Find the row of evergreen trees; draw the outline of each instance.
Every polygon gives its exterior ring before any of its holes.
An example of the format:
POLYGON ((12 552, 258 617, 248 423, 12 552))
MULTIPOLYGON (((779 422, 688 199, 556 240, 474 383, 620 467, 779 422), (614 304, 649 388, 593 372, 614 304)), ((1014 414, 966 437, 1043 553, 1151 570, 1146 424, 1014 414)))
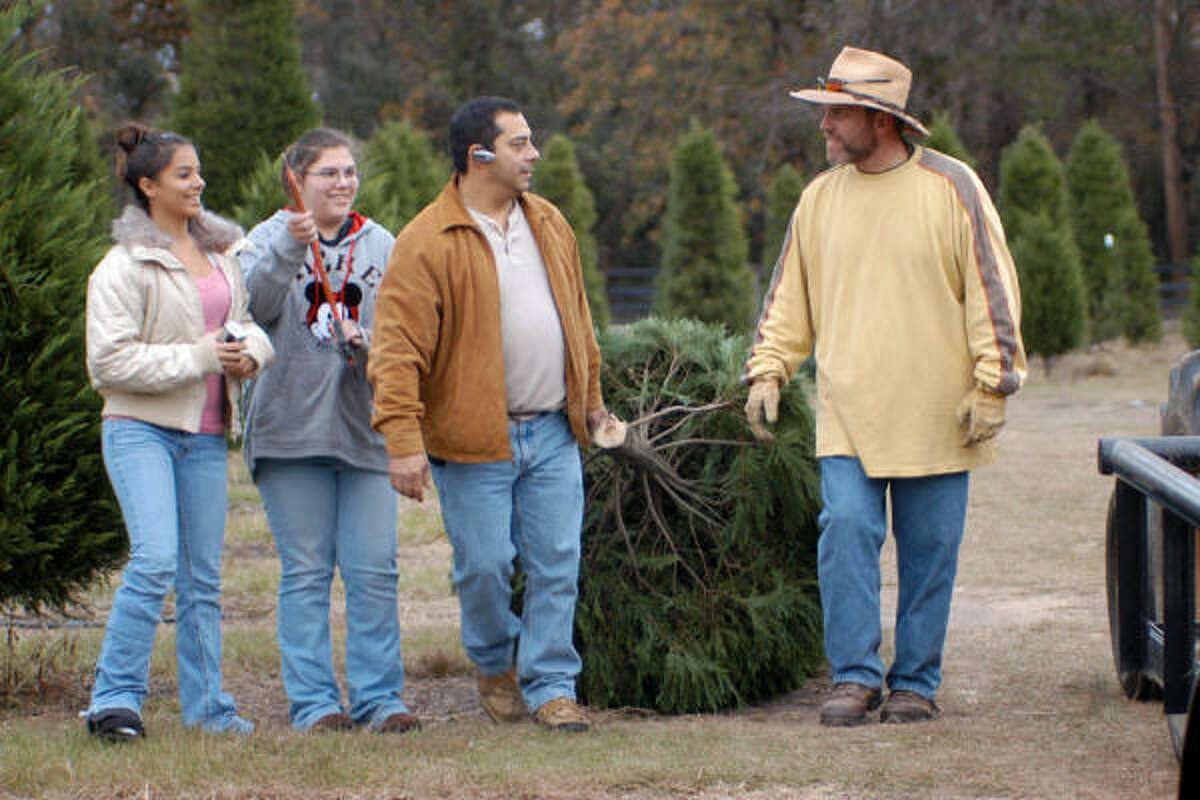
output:
MULTIPOLYGON (((1031 125, 1004 152, 996 198, 1022 282, 1024 336, 1029 352, 1049 359, 1082 344, 1123 336, 1136 343, 1158 340, 1161 334, 1157 281, 1147 228, 1137 214, 1129 174, 1116 140, 1093 122, 1080 129, 1064 165, 1044 135, 1031 125)), ((749 247, 735 182, 713 133, 694 122, 675 147, 663 225, 662 253, 654 309, 660 316, 693 318, 725 325, 732 332, 745 331, 751 322, 761 290, 747 264, 749 247)), ((359 209, 396 231, 439 192, 451 170, 446 157, 436 151, 428 137, 406 122, 394 121, 379 127, 364 147, 359 209)), ((596 218, 593 199, 577 163, 573 143, 558 133, 548 141, 533 187, 558 205, 576 230, 593 312, 599 327, 606 327, 610 313, 591 228, 596 218)), ((278 160, 263 154, 239 187, 232 215, 248 227, 286 203, 279 182, 278 160)), ((774 266, 790 216, 803 187, 803 178, 785 163, 769 186, 764 237, 764 278, 774 266)), ((971 164, 972 160, 947 120, 940 117, 934 120, 928 145, 971 164)))
MULTIPOLYGON (((64 542, 73 555, 94 546, 98 563, 109 564, 121 554, 120 527, 95 454, 95 397, 85 387, 80 324, 86 275, 104 248, 110 208, 104 166, 95 158, 95 136, 72 98, 77 84, 64 74, 40 74, 16 45, 25 10, 19 5, 0 12, 0 147, 5 177, 0 182, 0 334, 4 338, 1 388, 10 412, 0 484, 0 601, 54 602, 89 575, 85 569, 65 589, 38 571, 53 563, 89 562, 62 557, 64 542)), ((1083 342, 1122 334, 1135 341, 1154 340, 1161 329, 1149 243, 1134 207, 1127 171, 1115 141, 1093 124, 1080 131, 1064 167, 1037 129, 1026 129, 1004 155, 997 198, 1022 276, 1026 342, 1031 352, 1050 357, 1083 342)), ((656 309, 663 316, 700 318, 739 333, 748 330, 759 299, 734 183, 713 133, 694 123, 676 144, 663 226, 663 261, 659 273, 656 309)), ((285 144, 319 119, 312 96, 286 88, 304 83, 297 50, 282 40, 268 48, 276 68, 264 71, 261 95, 232 94, 220 74, 203 70, 211 56, 184 70, 178 104, 165 126, 181 130, 196 140, 210 181, 208 204, 250 226, 285 203, 274 160, 285 144), (262 126, 254 130, 222 130, 231 103, 254 106, 262 126)), ((396 230, 441 189, 450 168, 425 135, 402 121, 381 126, 364 147, 361 209, 396 230)), ((569 140, 557 135, 546 143, 535 189, 557 203, 576 229, 596 322, 603 328, 610 315, 591 231, 596 211, 569 140)), ((771 182, 766 219, 766 258, 773 260, 804 180, 786 164, 771 182)), ((248 46, 232 39, 240 25, 197 18, 193 45, 215 50, 248 46)), ((931 145, 970 161, 948 124, 937 118, 931 145)))
POLYGON ((1146 227, 1137 214, 1127 169, 1116 140, 1091 121, 1078 131, 1065 163, 1059 161, 1046 137, 1035 127, 1026 127, 1002 155, 998 202, 1022 283, 1023 308, 1022 329, 1029 352, 1049 359, 1083 343, 1100 341, 1122 335, 1134 343, 1157 341, 1161 336, 1160 303, 1153 256, 1146 227))
MULTIPOLYGON (((1092 122, 1080 131, 1064 168, 1036 128, 1025 129, 1002 158, 998 201, 1021 273, 1026 319, 1023 329, 1029 351, 1050 358, 1079 344, 1123 335, 1138 342, 1157 339, 1160 329, 1153 261, 1146 229, 1137 214, 1127 169, 1116 141, 1092 122)), ((284 203, 271 162, 288 142, 320 120, 321 112, 304 73, 296 28, 278 21, 294 18, 296 0, 260 0, 252 4, 221 0, 196 7, 189 42, 183 51, 180 86, 165 126, 195 139, 210 181, 205 204, 249 226, 284 203), (244 68, 232 75, 226 63, 241 63, 244 68)), ((735 333, 748 329, 759 301, 755 270, 747 269, 749 245, 735 183, 714 135, 694 122, 675 147, 662 226, 661 254, 654 308, 660 315, 693 317, 722 324, 735 333)), ((450 169, 423 134, 402 121, 378 127, 365 148, 361 209, 395 231, 438 192, 450 169)), ((557 137, 549 142, 534 187, 561 207, 577 232, 595 318, 603 326, 610 316, 591 229, 596 217, 593 196, 584 183, 571 142, 557 137)), ((785 165, 770 186, 764 234, 764 260, 773 261, 803 180, 785 165)), ((972 163, 944 116, 933 120, 931 146, 972 163)))
MULTIPOLYGON (((1117 141, 1092 121, 1079 130, 1064 165, 1038 127, 1028 126, 1003 153, 996 199, 1020 276, 1023 301, 1022 331, 1028 351, 1049 359, 1082 344, 1123 336, 1136 344, 1161 338, 1158 283, 1147 229, 1136 210, 1129 174, 1117 141)), ((732 331, 744 331, 751 317, 748 309, 757 298, 746 262, 746 241, 732 183, 712 134, 694 125, 677 146, 665 216, 663 257, 655 309, 664 316, 689 316, 726 325, 732 331)), ((787 163, 777 173, 769 187, 764 234, 764 278, 774 267, 791 213, 803 188, 803 178, 787 163)), ((973 161, 944 117, 935 117, 927 145, 969 163, 973 161)))
MULTIPOLYGON (((1092 122, 1081 129, 1064 166, 1036 128, 1025 129, 1003 155, 997 200, 1017 258, 1025 301, 1025 338, 1029 351, 1049 358, 1078 345, 1123 335, 1136 342, 1157 339, 1161 328, 1149 240, 1134 203, 1128 172, 1116 141, 1092 122)), ((304 74, 296 26, 278 22, 295 18, 296 0, 258 0, 252 4, 218 0, 194 8, 189 41, 182 54, 180 85, 165 125, 196 140, 210 182, 205 204, 250 225, 283 203, 270 162, 288 142, 321 119, 321 110, 304 74)), ((724 324, 733 332, 749 327, 758 303, 757 270, 747 269, 749 247, 736 187, 713 134, 694 123, 675 146, 663 222, 655 311, 664 316, 688 316, 724 324)), ((367 143, 361 209, 395 231, 436 193, 449 170, 423 134, 401 121, 380 127, 367 143)), ((535 188, 560 205, 577 231, 595 317, 602 325, 610 316, 592 232, 596 208, 567 140, 548 141, 535 188)), ((763 259, 772 263, 803 180, 786 165, 770 185, 764 230, 763 259)), ((933 119, 931 146, 969 163, 973 162, 944 116, 933 119)), ((1200 345, 1200 296, 1194 325, 1200 345)))
MULTIPOLYGON (((587 658, 581 688, 593 703, 646 705, 672 711, 713 710, 793 689, 820 661, 819 619, 811 559, 817 501, 811 451, 811 414, 797 386, 785 398, 775 446, 753 446, 737 411, 745 400, 739 369, 757 296, 736 189, 713 133, 694 123, 676 145, 665 214, 657 309, 666 317, 699 317, 742 336, 686 319, 653 320, 603 333, 606 391, 614 408, 633 421, 658 456, 649 472, 635 461, 589 459, 588 549, 577 631, 587 658)), ((99 456, 99 403, 83 371, 82 324, 86 276, 103 251, 111 208, 93 134, 72 97, 76 84, 58 74, 40 74, 13 48, 22 12, 0 9, 0 401, 8 413, 0 472, 0 606, 61 604, 124 557, 125 539, 99 456)), ((1159 322, 1144 227, 1131 210, 1127 176, 1116 145, 1094 126, 1081 132, 1065 169, 1035 128, 1025 132, 1006 155, 998 198, 1022 274, 1027 344, 1047 357, 1089 336, 1124 335, 1136 340, 1157 337, 1159 322)), ((222 16, 197 20, 197 36, 206 48, 253 47, 274 59, 261 95, 222 93, 221 75, 187 69, 174 116, 165 124, 196 139, 211 183, 207 204, 249 226, 287 202, 278 183, 277 152, 320 117, 309 94, 290 91, 288 69, 300 70, 295 51, 236 39, 250 25, 238 3, 222 2, 222 16), (250 104, 258 114, 254 128, 228 129, 228 103, 250 104)), ((360 209, 396 230, 440 190, 450 169, 423 133, 398 121, 381 127, 363 146, 360 209)), ((591 231, 596 211, 569 140, 555 136, 546 143, 535 189, 556 202, 576 229, 596 323, 604 329, 609 315, 591 231)), ((772 182, 766 211, 767 258, 774 258, 804 180, 785 165, 772 182)), ((935 122, 934 146, 965 158, 952 129, 935 122)))

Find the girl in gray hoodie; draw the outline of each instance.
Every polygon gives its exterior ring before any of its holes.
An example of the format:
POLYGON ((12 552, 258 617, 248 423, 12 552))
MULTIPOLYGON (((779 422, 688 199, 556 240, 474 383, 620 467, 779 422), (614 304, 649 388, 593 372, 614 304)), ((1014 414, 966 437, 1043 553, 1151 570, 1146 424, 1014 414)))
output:
POLYGON ((350 140, 340 132, 323 128, 307 131, 285 151, 282 180, 299 191, 300 206, 283 209, 251 230, 248 245, 239 255, 250 295, 250 314, 268 332, 277 354, 277 363, 248 390, 244 455, 262 497, 281 563, 277 632, 291 723, 298 730, 345 730, 360 727, 383 732, 403 732, 420 726, 402 699, 404 676, 397 606, 397 501, 388 476, 388 460, 381 437, 369 427, 373 392, 364 372, 378 289, 394 238, 385 228, 351 209, 360 183, 350 140), (331 585, 335 568, 340 572, 346 595, 346 680, 349 705, 344 709, 333 665, 329 618, 331 585))

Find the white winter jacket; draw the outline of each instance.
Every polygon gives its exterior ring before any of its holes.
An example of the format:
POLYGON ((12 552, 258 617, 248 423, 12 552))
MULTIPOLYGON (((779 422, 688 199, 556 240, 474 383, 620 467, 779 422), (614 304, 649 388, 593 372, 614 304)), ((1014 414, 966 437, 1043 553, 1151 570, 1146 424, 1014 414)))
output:
MULTIPOLYGON (((102 413, 107 416, 127 416, 164 427, 195 433, 199 428, 206 396, 205 375, 223 371, 215 351, 215 333, 206 333, 200 294, 184 265, 169 250, 172 240, 141 208, 130 204, 112 226, 115 243, 93 271, 88 281, 86 342, 87 366, 92 385, 105 399, 102 413)), ((273 349, 266 334, 254 323, 247 310, 247 297, 238 260, 226 252, 242 238, 240 226, 206 211, 190 223, 192 236, 225 276, 232 294, 228 318, 240 322, 247 331, 246 347, 261 371, 273 359, 273 349)), ((228 417, 236 435, 240 428, 237 406, 241 381, 225 376, 228 417)))

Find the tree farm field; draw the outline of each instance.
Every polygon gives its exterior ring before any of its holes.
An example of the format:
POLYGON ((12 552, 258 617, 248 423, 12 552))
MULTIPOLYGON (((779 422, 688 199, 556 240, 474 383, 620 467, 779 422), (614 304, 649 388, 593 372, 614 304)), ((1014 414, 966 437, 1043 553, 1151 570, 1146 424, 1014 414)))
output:
MULTIPOLYGON (((362 733, 306 735, 289 730, 274 635, 278 565, 259 499, 237 454, 231 455, 231 504, 225 558, 225 680, 244 714, 259 725, 252 737, 232 738, 185 731, 178 721, 172 624, 160 627, 146 709, 147 741, 116 747, 89 739, 77 714, 84 707, 116 575, 66 616, 38 620, 16 616, 0 667, 0 798, 829 798, 840 800, 931 798, 1174 798, 1178 773, 1161 704, 1130 701, 1121 694, 1112 664, 1105 599, 1104 522, 1112 478, 1098 475, 1095 446, 1102 435, 1156 435, 1170 367, 1188 349, 1171 324, 1162 344, 1136 349, 1117 343, 1062 357, 1048 376, 1038 358, 1023 391, 1011 402, 997 463, 972 475, 971 500, 939 698, 945 716, 932 724, 826 729, 817 723, 817 708, 830 687, 827 674, 767 704, 711 715, 663 716, 637 709, 593 710, 595 729, 587 735, 550 734, 529 723, 494 726, 479 709, 471 669, 458 641, 458 609, 448 581, 450 554, 434 503, 402 503, 398 557, 408 703, 426 721, 423 731, 399 736, 362 733)), ((895 586, 894 554, 888 543, 884 568, 885 642, 889 641, 895 586)), ((335 581, 335 649, 341 650, 344 622, 340 583, 335 581)))

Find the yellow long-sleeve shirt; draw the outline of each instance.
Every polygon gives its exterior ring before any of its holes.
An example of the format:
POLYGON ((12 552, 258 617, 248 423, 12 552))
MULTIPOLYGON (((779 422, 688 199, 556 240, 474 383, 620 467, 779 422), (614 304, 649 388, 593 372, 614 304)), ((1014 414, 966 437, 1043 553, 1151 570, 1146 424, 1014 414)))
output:
POLYGON ((768 290, 747 367, 747 379, 773 378, 785 383, 812 352, 817 366, 816 456, 856 456, 871 477, 909 477, 960 471, 987 463, 993 456, 992 441, 965 448, 955 409, 976 382, 1005 396, 1017 390, 1025 377, 1026 361, 1019 328, 1020 304, 1018 281, 999 218, 982 182, 968 166, 943 154, 917 146, 906 163, 883 173, 865 174, 852 165, 841 165, 815 177, 801 196, 768 290))

